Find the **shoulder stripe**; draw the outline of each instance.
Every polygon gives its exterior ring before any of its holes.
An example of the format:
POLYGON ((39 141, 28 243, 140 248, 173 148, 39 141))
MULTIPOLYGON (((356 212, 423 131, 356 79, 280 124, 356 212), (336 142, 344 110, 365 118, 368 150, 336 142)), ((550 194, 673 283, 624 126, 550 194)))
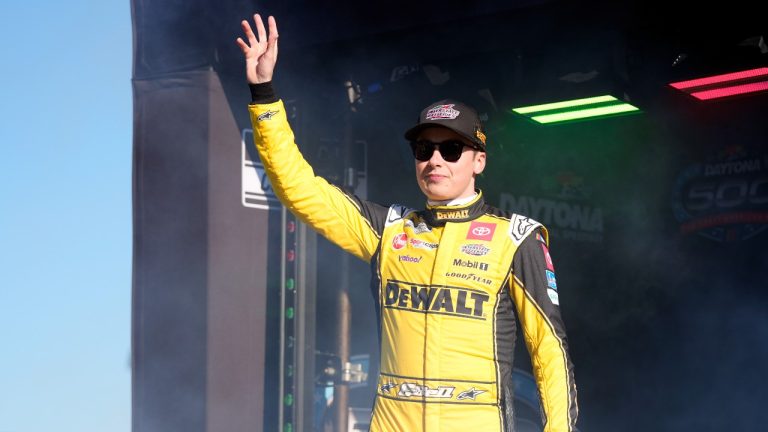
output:
POLYGON ((511 221, 509 217, 505 217, 501 215, 497 215, 492 213, 485 213, 484 216, 487 216, 492 218, 501 220, 507 222, 511 221))

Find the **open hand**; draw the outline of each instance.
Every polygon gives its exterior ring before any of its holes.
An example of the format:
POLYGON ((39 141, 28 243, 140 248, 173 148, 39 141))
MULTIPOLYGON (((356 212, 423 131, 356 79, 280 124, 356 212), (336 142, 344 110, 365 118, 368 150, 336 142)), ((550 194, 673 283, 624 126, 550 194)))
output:
POLYGON ((278 33, 275 19, 271 16, 268 17, 269 34, 268 38, 262 19, 259 14, 254 14, 254 20, 257 31, 257 35, 253 32, 249 23, 247 20, 242 20, 241 25, 248 43, 241 38, 237 38, 236 42, 243 52, 246 62, 246 72, 248 83, 253 84, 257 84, 271 81, 276 63, 278 50, 277 41, 278 37, 278 33))

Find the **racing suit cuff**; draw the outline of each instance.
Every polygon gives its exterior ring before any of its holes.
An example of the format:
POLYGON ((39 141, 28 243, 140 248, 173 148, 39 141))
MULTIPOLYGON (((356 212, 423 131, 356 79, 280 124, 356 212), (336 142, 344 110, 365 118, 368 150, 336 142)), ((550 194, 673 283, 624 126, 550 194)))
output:
POLYGON ((252 105, 259 104, 265 104, 277 102, 279 100, 275 92, 271 81, 263 83, 257 84, 249 84, 250 91, 252 100, 251 103, 252 105))

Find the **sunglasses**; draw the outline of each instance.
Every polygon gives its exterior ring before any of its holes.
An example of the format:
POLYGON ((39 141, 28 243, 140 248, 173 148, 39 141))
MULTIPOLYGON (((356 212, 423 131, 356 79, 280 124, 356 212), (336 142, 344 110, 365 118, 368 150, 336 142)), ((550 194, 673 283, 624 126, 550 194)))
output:
POLYGON ((449 140, 438 143, 426 140, 419 140, 410 142, 414 158, 420 161, 428 161, 432 156, 436 146, 440 154, 445 161, 450 162, 455 162, 459 160, 465 147, 476 148, 458 140, 449 140))

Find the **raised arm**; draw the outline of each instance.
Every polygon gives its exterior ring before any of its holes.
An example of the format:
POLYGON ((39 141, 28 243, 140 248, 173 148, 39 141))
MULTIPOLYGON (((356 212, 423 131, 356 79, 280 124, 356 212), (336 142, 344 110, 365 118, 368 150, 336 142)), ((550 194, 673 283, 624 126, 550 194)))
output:
POLYGON ((358 198, 352 194, 330 184, 324 179, 315 175, 312 168, 303 157, 295 143, 294 136, 288 122, 283 104, 274 93, 271 83, 277 58, 277 26, 274 18, 268 17, 269 31, 268 37, 260 16, 256 14, 254 18, 257 34, 253 33, 250 25, 246 20, 241 23, 247 42, 240 38, 236 39, 245 57, 248 82, 251 88, 253 100, 249 108, 256 147, 275 194, 286 207, 301 220, 343 249, 367 261, 375 254, 387 212, 387 208, 358 198))

